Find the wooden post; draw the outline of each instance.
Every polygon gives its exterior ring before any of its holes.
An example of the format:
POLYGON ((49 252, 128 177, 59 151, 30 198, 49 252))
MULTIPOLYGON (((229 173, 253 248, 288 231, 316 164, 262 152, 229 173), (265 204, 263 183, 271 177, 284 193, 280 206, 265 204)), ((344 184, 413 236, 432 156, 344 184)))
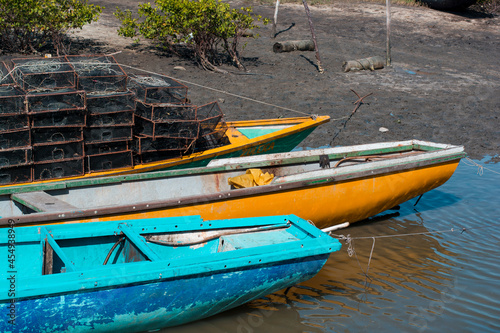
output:
POLYGON ((315 48, 316 53, 316 57, 318 69, 320 73, 323 73, 324 71, 321 64, 321 60, 320 58, 319 51, 316 39, 316 37, 310 14, 310 11, 308 6, 306 0, 302 0, 308 19, 309 24, 315 48))
POLYGON ((387 67, 391 66, 391 49, 390 34, 391 14, 391 5, 390 0, 386 0, 386 22, 387 27, 386 38, 386 65, 387 67))
POLYGON ((277 0, 276 3, 274 18, 273 25, 272 36, 270 37, 275 38, 276 36, 276 32, 277 22, 278 12, 280 1, 281 0, 277 0))

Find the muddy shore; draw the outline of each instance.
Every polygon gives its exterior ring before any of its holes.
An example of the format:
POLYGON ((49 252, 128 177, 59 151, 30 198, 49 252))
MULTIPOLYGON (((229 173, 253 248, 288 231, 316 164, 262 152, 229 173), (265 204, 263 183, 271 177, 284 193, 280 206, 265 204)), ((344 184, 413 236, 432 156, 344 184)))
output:
MULTIPOLYGON (((301 52, 273 53, 273 44, 278 41, 310 39, 310 32, 304 8, 298 5, 281 5, 276 39, 271 37, 272 25, 261 26, 258 39, 248 38, 242 56, 248 72, 239 72, 236 68, 223 67, 235 74, 220 74, 204 71, 190 60, 161 52, 145 41, 135 44, 133 40, 120 37, 115 33, 119 23, 112 14, 117 5, 124 9, 136 9, 137 1, 94 0, 90 2, 106 7, 100 20, 75 33, 74 53, 118 53, 114 56, 121 64, 174 77, 187 85, 191 101, 198 105, 218 99, 227 120, 286 117, 314 114, 329 115, 333 120, 319 128, 302 143, 303 147, 348 145, 398 140, 414 139, 462 145, 471 158, 478 159, 487 156, 493 161, 500 161, 500 19, 475 12, 449 13, 418 7, 392 6, 392 66, 374 71, 343 72, 341 64, 345 61, 386 54, 385 6, 372 3, 347 3, 340 1, 328 6, 310 6, 324 73, 318 73, 314 52, 301 52), (357 97, 353 91, 362 96, 369 94, 364 103, 345 125, 346 120, 353 110, 357 97)), ((274 12, 274 6, 254 4, 254 12, 272 19, 274 12)), ((230 1, 235 6, 247 6, 250 2, 230 1)), ((13 55, 3 55, 1 59, 7 59, 13 55)))

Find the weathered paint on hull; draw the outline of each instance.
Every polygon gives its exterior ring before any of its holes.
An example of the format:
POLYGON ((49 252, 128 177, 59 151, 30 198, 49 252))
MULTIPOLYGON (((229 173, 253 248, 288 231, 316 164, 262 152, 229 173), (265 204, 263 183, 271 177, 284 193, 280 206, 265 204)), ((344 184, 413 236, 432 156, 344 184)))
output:
POLYGON ((0 332, 138 332, 179 325, 211 316, 295 284, 309 279, 319 272, 330 254, 326 254, 269 265, 256 266, 241 270, 224 271, 219 273, 192 276, 180 279, 172 279, 137 285, 130 285, 114 288, 30 299, 17 300, 15 327, 8 323, 9 303, 0 304, 0 313, 5 314, 0 317, 0 332))
POLYGON ((94 218, 79 218, 78 222, 116 221, 122 219, 167 217, 191 215, 200 215, 205 219, 237 218, 291 214, 299 216, 304 219, 314 221, 315 225, 321 228, 340 223, 347 222, 353 223, 375 215, 431 190, 445 183, 452 175, 458 166, 459 160, 453 161, 415 169, 338 182, 333 181, 286 191, 277 192, 233 198, 224 198, 218 201, 204 202, 188 205, 155 209, 147 211, 94 218))

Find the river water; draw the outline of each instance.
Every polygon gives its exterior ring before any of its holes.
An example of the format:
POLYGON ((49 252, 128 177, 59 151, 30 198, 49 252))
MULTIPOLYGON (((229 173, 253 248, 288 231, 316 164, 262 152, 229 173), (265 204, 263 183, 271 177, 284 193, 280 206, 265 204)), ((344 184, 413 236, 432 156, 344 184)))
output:
POLYGON ((233 332, 237 333, 270 332, 487 332, 500 332, 500 164, 488 163, 486 158, 482 161, 462 160, 454 175, 442 186, 425 194, 418 202, 414 199, 402 204, 399 210, 387 211, 369 220, 338 231, 338 235, 350 236, 350 241, 344 239, 342 249, 332 255, 319 274, 312 279, 290 289, 286 294, 281 291, 232 310, 204 320, 174 328, 162 330, 161 332, 233 332))

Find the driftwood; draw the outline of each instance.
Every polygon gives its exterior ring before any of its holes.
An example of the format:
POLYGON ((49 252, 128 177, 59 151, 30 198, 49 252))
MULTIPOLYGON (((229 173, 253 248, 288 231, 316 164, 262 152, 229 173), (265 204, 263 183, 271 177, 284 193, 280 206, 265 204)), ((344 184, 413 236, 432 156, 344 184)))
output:
POLYGON ((368 70, 366 69, 373 70, 380 69, 384 68, 385 58, 378 56, 373 57, 366 58, 355 60, 347 61, 343 63, 342 67, 345 73, 346 72, 360 70, 368 70))
POLYGON ((273 46, 273 51, 276 53, 286 52, 297 51, 314 51, 315 49, 314 43, 313 40, 301 40, 297 41, 292 41, 276 42, 273 46))

